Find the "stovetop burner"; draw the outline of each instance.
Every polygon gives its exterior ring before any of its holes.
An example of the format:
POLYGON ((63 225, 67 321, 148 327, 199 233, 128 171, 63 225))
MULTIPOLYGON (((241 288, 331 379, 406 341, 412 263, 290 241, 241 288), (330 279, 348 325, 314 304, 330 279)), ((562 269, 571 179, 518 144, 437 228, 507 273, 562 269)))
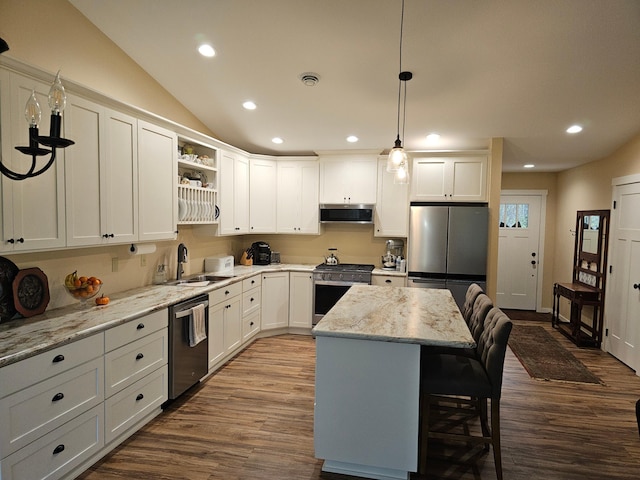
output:
POLYGON ((342 264, 334 265, 320 264, 316 266, 315 270, 324 271, 349 272, 372 272, 375 267, 371 264, 342 264))

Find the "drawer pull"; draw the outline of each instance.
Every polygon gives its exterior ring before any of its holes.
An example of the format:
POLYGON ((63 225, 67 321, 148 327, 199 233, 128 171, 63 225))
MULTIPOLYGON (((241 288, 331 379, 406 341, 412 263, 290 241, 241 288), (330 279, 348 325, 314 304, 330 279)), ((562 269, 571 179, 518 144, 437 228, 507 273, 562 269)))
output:
POLYGON ((225 292, 225 295, 228 295, 230 293, 227 289, 225 292))
POLYGON ((141 393, 136 396, 136 401, 139 401, 143 399, 144 397, 145 396, 141 393))
POLYGON ((385 280, 385 283, 391 283, 393 282, 389 279, 385 280))
POLYGON ((252 303, 254 300, 253 296, 250 300, 252 303))
POLYGON ((255 284, 255 280, 251 280, 251 283, 252 285, 255 284))
POLYGON ((252 320, 250 323, 250 326, 253 326, 254 324, 254 323, 252 320))
POLYGON ((60 392, 56 394, 55 394, 53 398, 52 397, 52 402, 56 402, 62 400, 64 398, 64 394, 60 392))
POLYGON ((138 353, 136 356, 136 360, 141 360, 143 357, 144 359, 144 357, 143 353, 138 353))
POLYGON ((64 451, 65 449, 65 448, 64 444, 59 444, 58 447, 57 445, 53 451, 53 455, 58 454, 64 451))
POLYGON ((59 354, 55 356, 52 361, 54 363, 58 363, 64 360, 65 359, 64 355, 60 354, 59 354))
POLYGON ((136 328, 138 329, 136 330, 140 330, 146 327, 145 326, 143 323, 139 323, 136 328))

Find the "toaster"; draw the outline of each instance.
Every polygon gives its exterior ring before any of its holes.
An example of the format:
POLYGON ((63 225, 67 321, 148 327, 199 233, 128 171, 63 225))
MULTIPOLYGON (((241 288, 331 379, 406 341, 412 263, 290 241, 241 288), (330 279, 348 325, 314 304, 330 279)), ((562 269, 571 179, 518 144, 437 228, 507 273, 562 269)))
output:
POLYGON ((217 255, 219 256, 206 257, 204 261, 204 272, 217 273, 229 271, 232 271, 234 266, 234 257, 230 255, 217 255))

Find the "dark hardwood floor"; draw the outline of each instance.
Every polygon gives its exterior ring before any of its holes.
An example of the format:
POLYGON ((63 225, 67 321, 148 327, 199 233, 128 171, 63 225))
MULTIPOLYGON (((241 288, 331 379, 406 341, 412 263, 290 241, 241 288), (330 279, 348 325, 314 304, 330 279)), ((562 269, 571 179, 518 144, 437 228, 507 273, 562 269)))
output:
MULTIPOLYGON (((258 340, 213 376, 172 404, 158 417, 82 475, 80 480, 172 480, 177 479, 200 480, 285 480, 344 479, 348 477, 321 472, 321 461, 314 458, 313 439, 313 415, 315 348, 312 337, 287 335, 258 340)), ((640 478, 640 438, 635 416, 635 403, 640 397, 640 377, 613 357, 599 350, 577 348, 546 322, 529 322, 545 326, 564 345, 603 381, 606 385, 576 384, 533 380, 509 349, 507 355, 501 408, 504 480, 591 480, 640 478)), ((425 476, 413 475, 413 479, 496 479, 492 453, 480 455, 468 464, 453 463, 450 459, 465 460, 470 456, 466 449, 452 449, 429 445, 429 470, 425 476), (443 453, 450 455, 447 460, 437 459, 443 453)))

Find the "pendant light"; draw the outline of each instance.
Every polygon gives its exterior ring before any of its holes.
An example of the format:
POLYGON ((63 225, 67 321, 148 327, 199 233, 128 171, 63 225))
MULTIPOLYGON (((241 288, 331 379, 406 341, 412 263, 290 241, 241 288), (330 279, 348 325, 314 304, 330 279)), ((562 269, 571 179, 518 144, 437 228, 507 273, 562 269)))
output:
POLYGON ((404 137, 404 131, 406 115, 406 82, 412 79, 412 72, 402 70, 402 50, 403 34, 404 12, 404 0, 402 0, 400 35, 399 62, 399 72, 398 103, 397 126, 397 134, 394 146, 390 151, 387 161, 387 172, 395 172, 394 183, 405 184, 409 182, 408 161, 408 157, 402 145, 404 137), (400 129, 401 107, 402 105, 402 141, 400 135, 400 129), (402 94, 404 89, 404 96, 402 94), (401 98, 403 100, 401 105, 401 98))

